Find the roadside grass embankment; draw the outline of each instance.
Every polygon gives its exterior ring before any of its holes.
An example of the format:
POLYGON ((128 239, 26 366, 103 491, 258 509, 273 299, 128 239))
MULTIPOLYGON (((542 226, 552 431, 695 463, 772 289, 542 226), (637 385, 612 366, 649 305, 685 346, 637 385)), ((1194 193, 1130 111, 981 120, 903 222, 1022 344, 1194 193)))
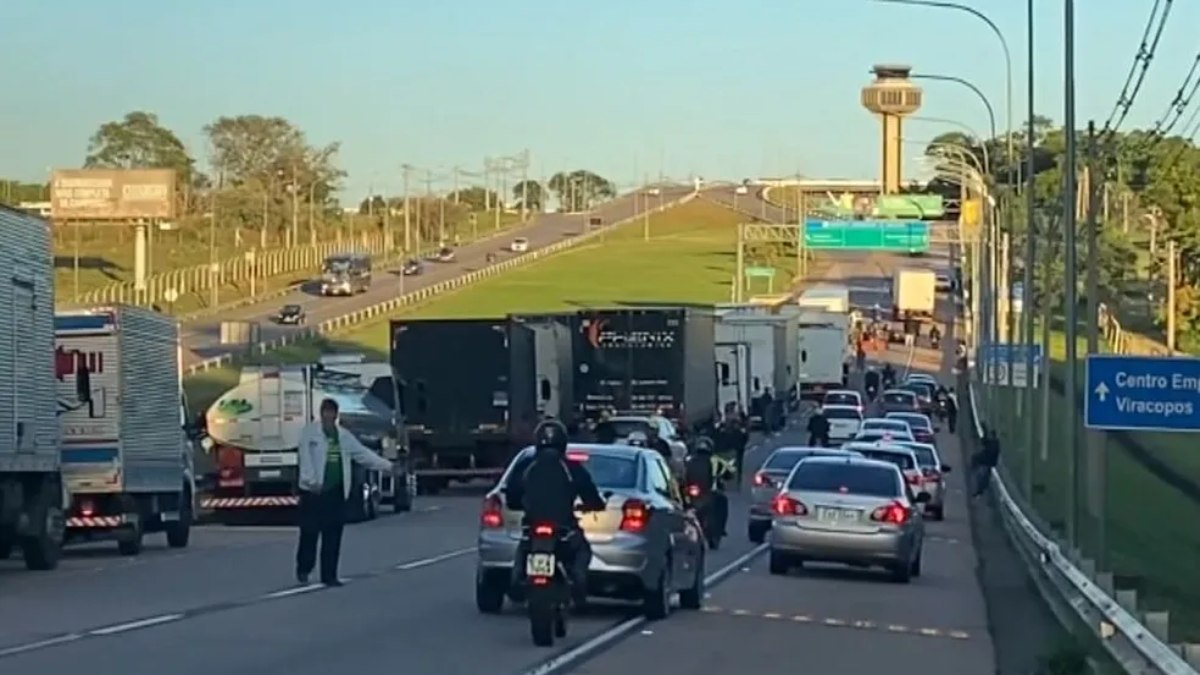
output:
MULTIPOLYGON (((326 338, 298 343, 265 355, 260 361, 273 363, 312 362, 321 352, 348 351, 365 353, 372 360, 386 359, 389 341, 388 320, 395 318, 451 318, 504 316, 511 313, 555 311, 645 302, 664 303, 711 303, 728 301, 735 266, 736 226, 744 217, 722 206, 703 200, 696 200, 650 217, 650 240, 644 240, 644 223, 640 220, 617 227, 599 239, 397 313, 326 338)), ((237 381, 237 367, 224 367, 203 372, 184 380, 193 409, 201 410, 237 381)), ((775 290, 782 291, 790 287, 793 252, 764 247, 747 254, 747 265, 775 266, 787 283, 777 281, 775 290)), ((753 280, 749 293, 768 293, 765 282, 753 280)))
MULTIPOLYGON (((1107 464, 1107 488, 1105 497, 1107 558, 1098 561, 1099 568, 1113 572, 1117 587, 1138 590, 1140 608, 1169 610, 1172 642, 1200 642, 1200 575, 1195 571, 1200 555, 1200 499, 1170 481, 1182 477, 1185 483, 1200 484, 1200 453, 1195 452, 1195 434, 1097 432, 1107 464)), ((1032 506, 1045 522, 1061 533, 1067 518, 1068 457, 1064 444, 1068 421, 1065 395, 1065 338, 1062 332, 1054 332, 1050 346, 1051 390, 1049 414, 1049 437, 1044 458, 1040 450, 1040 435, 1043 422, 1040 389, 1032 412, 1036 440, 1032 448, 1025 447, 1022 424, 1027 414, 1018 414, 1014 394, 999 389, 992 418, 1002 436, 1004 465, 1016 484, 1020 486, 1026 462, 1034 461, 1032 506)), ((1085 504, 1088 471, 1083 451, 1082 395, 1085 371, 1082 359, 1077 367, 1079 415, 1075 421, 1081 460, 1077 470, 1078 535, 1084 556, 1098 560, 1098 529, 1085 504)), ((1077 352, 1084 355, 1086 346, 1081 340, 1077 352)))

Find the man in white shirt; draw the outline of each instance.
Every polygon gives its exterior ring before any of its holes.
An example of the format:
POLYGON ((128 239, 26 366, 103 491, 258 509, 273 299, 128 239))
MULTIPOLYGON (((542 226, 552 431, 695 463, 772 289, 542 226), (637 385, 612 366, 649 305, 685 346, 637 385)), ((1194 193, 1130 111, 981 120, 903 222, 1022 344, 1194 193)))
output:
POLYGON ((321 582, 328 586, 341 586, 337 572, 347 499, 351 491, 352 462, 382 471, 392 471, 392 463, 363 446, 351 433, 338 424, 338 405, 334 399, 324 399, 320 407, 320 419, 307 425, 301 434, 298 452, 300 500, 299 509, 300 534, 296 558, 296 578, 301 585, 306 584, 315 565, 318 539, 321 545, 320 558, 321 582))

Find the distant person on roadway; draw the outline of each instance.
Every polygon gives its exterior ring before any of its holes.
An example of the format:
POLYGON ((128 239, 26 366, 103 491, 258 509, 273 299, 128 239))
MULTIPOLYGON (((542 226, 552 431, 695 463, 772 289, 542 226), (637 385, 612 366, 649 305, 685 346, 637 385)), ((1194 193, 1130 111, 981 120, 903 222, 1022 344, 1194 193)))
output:
POLYGON ((307 425, 301 433, 298 452, 299 487, 300 491, 299 514, 300 532, 296 558, 296 580, 303 585, 307 584, 316 562, 318 540, 320 544, 320 581, 327 586, 340 586, 338 567, 347 500, 351 489, 352 462, 377 470, 391 472, 394 465, 361 444, 353 434, 338 424, 338 405, 335 400, 326 398, 320 405, 320 419, 307 425))
POLYGON ((990 485, 991 471, 998 465, 1000 454, 1000 443, 994 429, 990 427, 985 427, 981 450, 976 453, 972 459, 972 467, 974 471, 974 484, 972 488, 972 497, 977 497, 985 493, 990 485))

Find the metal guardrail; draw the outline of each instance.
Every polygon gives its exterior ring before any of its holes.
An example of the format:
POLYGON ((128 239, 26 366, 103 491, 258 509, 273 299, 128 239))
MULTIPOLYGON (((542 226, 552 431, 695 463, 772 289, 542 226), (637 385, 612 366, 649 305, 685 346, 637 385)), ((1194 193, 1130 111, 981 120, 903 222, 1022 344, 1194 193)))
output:
MULTIPOLYGON (((1036 554, 1037 570, 1031 570, 1044 576, 1080 620, 1093 631, 1105 649, 1125 671, 1132 674, 1197 675, 1198 671, 1191 667, 1183 657, 1160 639, 1095 582, 1090 576, 1076 566, 1055 540, 1042 533, 1013 497, 1000 471, 993 469, 991 479, 1003 516, 1009 524, 1010 535, 1021 540, 1015 543, 1036 554)), ((983 438, 983 430, 979 415, 974 383, 970 383, 968 392, 975 432, 978 438, 983 438)))
MULTIPOLYGON (((371 306, 361 310, 325 321, 309 329, 295 332, 276 339, 255 344, 248 351, 261 354, 322 335, 330 333, 389 314, 401 308, 419 304, 447 291, 460 289, 476 282, 561 252, 597 238, 619 226, 642 218, 643 214, 639 214, 529 252, 438 283, 371 306)), ((215 368, 236 363, 242 355, 227 354, 199 362, 185 369, 185 376, 190 376, 215 368)), ((686 203, 696 198, 699 193, 693 192, 681 198, 651 209, 650 214, 659 213, 686 203)))

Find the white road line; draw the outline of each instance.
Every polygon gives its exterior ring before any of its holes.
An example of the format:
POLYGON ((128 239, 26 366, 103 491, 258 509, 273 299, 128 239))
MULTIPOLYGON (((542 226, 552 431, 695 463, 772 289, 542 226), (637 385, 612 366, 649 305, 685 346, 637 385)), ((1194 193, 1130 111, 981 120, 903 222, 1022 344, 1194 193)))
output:
POLYGON ((88 634, 95 636, 107 636, 130 631, 146 628, 179 620, 184 618, 185 614, 179 613, 167 614, 140 620, 106 627, 89 631, 88 634))
POLYGON ((428 566, 441 562, 466 555, 475 551, 476 547, 469 547, 461 549, 455 550, 446 553, 431 557, 407 562, 396 565, 393 569, 400 570, 410 570, 428 566))
POLYGON ((324 587, 324 584, 314 583, 307 585, 284 589, 261 596, 261 599, 274 599, 292 596, 315 591, 324 587))
MULTIPOLYGON (((571 665, 616 642, 648 621, 643 617, 635 617, 620 624, 562 654, 542 663, 527 671, 522 675, 547 675, 571 665)), ((767 544, 761 544, 705 578, 705 585, 710 586, 719 583, 767 550, 767 544)))
POLYGON ((57 645, 76 641, 85 637, 81 634, 73 633, 59 636, 41 641, 19 645, 12 647, 0 649, 0 657, 6 657, 57 645))

